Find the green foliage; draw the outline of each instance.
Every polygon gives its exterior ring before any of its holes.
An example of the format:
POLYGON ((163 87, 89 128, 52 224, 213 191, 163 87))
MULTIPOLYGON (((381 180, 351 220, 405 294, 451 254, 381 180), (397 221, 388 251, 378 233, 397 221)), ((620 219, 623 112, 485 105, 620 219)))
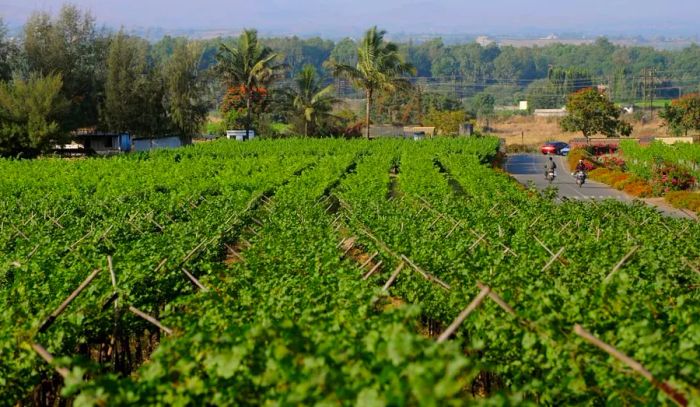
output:
POLYGON ((664 120, 664 124, 672 134, 677 136, 686 135, 691 131, 700 131, 700 94, 689 94, 666 105, 663 111, 658 115, 664 120))
POLYGON ((435 127, 438 134, 445 135, 458 135, 460 126, 469 120, 468 114, 464 110, 448 111, 440 111, 432 109, 425 115, 424 124, 427 126, 435 127))
POLYGON ((246 105, 245 129, 250 130, 253 124, 254 94, 260 89, 267 89, 274 81, 278 79, 283 66, 276 63, 278 56, 271 48, 262 45, 258 39, 257 30, 245 30, 239 38, 235 48, 224 43, 220 44, 219 51, 217 55, 217 68, 228 87, 236 87, 241 89, 246 105))
POLYGON ((334 105, 340 101, 333 95, 333 85, 324 86, 313 65, 305 65, 295 78, 293 87, 283 92, 285 110, 289 113, 290 122, 297 123, 297 133, 306 136, 320 136, 327 131, 327 125, 334 105))
POLYGON ((105 98, 105 104, 103 113, 107 127, 110 131, 119 132, 127 132, 139 136, 150 136, 168 133, 168 128, 162 103, 165 91, 160 73, 148 62, 148 44, 142 39, 127 36, 124 32, 120 31, 111 42, 107 63, 107 76, 105 98))
POLYGON ((65 130, 73 130, 80 127, 95 126, 98 122, 98 108, 101 103, 105 80, 105 64, 108 40, 105 34, 97 30, 94 17, 88 12, 84 12, 73 5, 64 5, 54 19, 46 12, 34 13, 24 25, 24 34, 23 47, 25 55, 27 72, 37 72, 43 75, 58 73, 62 75, 63 81, 62 95, 71 102, 66 116, 58 124, 65 130))
POLYGON ((336 76, 345 78, 352 81, 355 87, 361 89, 365 92, 366 104, 365 121, 367 138, 370 139, 370 115, 373 98, 379 90, 391 92, 398 89, 411 87, 410 82, 401 76, 415 72, 414 66, 402 61, 396 44, 384 41, 385 31, 379 31, 376 26, 367 31, 358 47, 358 60, 356 66, 347 65, 331 60, 328 65, 336 76))
POLYGON ((620 149, 626 161, 626 164, 630 171, 648 180, 654 176, 654 168, 660 163, 668 162, 683 167, 691 172, 696 179, 700 179, 700 144, 680 143, 669 145, 659 141, 654 142, 647 146, 642 146, 635 141, 628 140, 621 142, 620 149))
POLYGON ((500 142, 494 137, 462 139, 349 141, 300 139, 237 143, 224 140, 178 149, 104 159, 16 161, 0 159, 0 226, 0 358, 0 376, 4 399, 15 404, 40 384, 60 385, 53 368, 38 358, 27 345, 31 340, 43 344, 70 373, 62 394, 77 405, 273 405, 438 405, 547 403, 552 405, 661 404, 670 402, 657 388, 575 335, 571 328, 578 323, 641 364, 655 376, 693 400, 698 397, 700 298, 689 287, 698 281, 690 267, 700 259, 699 223, 665 217, 641 204, 555 202, 522 189, 510 177, 490 168, 500 142), (141 367, 125 367, 125 347, 118 346, 115 371, 110 357, 97 362, 99 350, 108 347, 116 321, 119 340, 146 341, 155 328, 125 311, 129 305, 154 315, 174 332, 147 342, 159 345, 151 355, 130 354, 141 367), (486 284, 512 308, 502 308, 488 297, 464 320, 450 340, 438 344, 432 336, 444 330, 479 292, 478 283, 486 284), (36 331, 41 321, 95 268, 104 270, 44 334, 36 331), (113 291, 105 256, 112 255, 121 318, 115 319, 113 306, 107 302, 113 291), (379 271, 364 280, 359 253, 373 254, 379 271), (404 254, 421 272, 406 264, 387 291, 380 289, 402 261, 404 254), (223 264, 229 245, 246 260, 223 264), (183 274, 184 267, 209 290, 200 292, 183 274), (354 235, 354 249, 345 254, 340 240, 354 235), (566 256, 552 262, 552 252, 564 247, 566 256), (533 244, 533 233, 539 233, 542 244, 533 244))
POLYGON ((602 134, 609 137, 622 136, 629 136, 632 131, 632 126, 628 123, 620 119, 621 113, 620 109, 602 93, 595 89, 591 88, 586 88, 571 94, 568 99, 566 107, 567 111, 567 116, 560 122, 562 130, 572 132, 582 132, 587 139, 596 134, 602 134))
POLYGON ((495 98, 491 94, 485 93, 481 93, 476 95, 472 103, 475 112, 478 117, 488 117, 494 113, 495 103, 495 98))
POLYGON ((542 109, 548 109, 561 108, 565 103, 565 96, 558 93, 556 86, 548 79, 540 79, 535 81, 534 81, 528 86, 526 91, 529 110, 542 109))
POLYGON ((203 99, 204 93, 204 81, 203 74, 199 68, 201 53, 201 48, 194 44, 188 44, 184 42, 180 42, 175 45, 172 55, 165 63, 163 73, 165 80, 165 106, 170 120, 181 136, 192 136, 198 131, 208 112, 209 102, 203 99))
POLYGON ((7 28, 1 16, 0 19, 0 81, 9 81, 12 77, 13 70, 14 70, 19 51, 17 45, 10 40, 7 35, 8 33, 7 28))
POLYGON ((40 152, 47 151, 55 144, 64 141, 65 134, 58 121, 66 111, 68 104, 61 94, 62 82, 60 75, 51 75, 44 77, 34 74, 26 81, 16 77, 9 83, 0 83, 0 156, 16 155, 33 156, 40 152))

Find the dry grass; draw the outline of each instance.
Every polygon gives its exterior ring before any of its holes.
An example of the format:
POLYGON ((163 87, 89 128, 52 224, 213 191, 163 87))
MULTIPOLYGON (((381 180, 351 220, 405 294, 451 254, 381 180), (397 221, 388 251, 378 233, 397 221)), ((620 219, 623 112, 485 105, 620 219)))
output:
MULTIPOLYGON (((567 133, 562 131, 559 125, 560 118, 525 116, 515 116, 504 119, 492 121, 490 125, 492 129, 491 133, 496 136, 505 139, 507 144, 534 144, 538 145, 546 141, 554 140, 567 142, 574 138, 578 138, 582 137, 580 133, 567 133), (525 133, 524 134, 521 140, 521 133, 525 133)), ((644 124, 637 122, 633 123, 634 129, 631 137, 652 136, 666 135, 665 129, 660 127, 661 121, 657 120, 644 124)))

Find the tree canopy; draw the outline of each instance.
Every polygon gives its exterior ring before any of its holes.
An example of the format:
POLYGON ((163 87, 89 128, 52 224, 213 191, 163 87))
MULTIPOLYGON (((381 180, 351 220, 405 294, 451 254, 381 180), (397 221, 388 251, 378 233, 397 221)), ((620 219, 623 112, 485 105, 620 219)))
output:
POLYGON ((355 66, 343 64, 331 60, 329 66, 335 75, 351 80, 355 86, 365 92, 366 104, 366 114, 365 121, 367 138, 370 139, 370 116, 372 100, 378 90, 393 91, 397 89, 410 87, 410 83, 404 76, 415 72, 415 68, 410 64, 404 62, 398 51, 398 46, 393 43, 384 41, 385 31, 379 30, 376 26, 369 29, 365 34, 358 48, 358 60, 355 66))
POLYGON ((571 94, 568 99, 566 106, 567 114, 560 123, 563 130, 571 132, 582 132, 583 136, 587 139, 596 134, 602 134, 608 137, 625 136, 629 136, 632 131, 632 126, 628 123, 620 119, 621 111, 605 94, 600 92, 594 88, 586 88, 571 94))

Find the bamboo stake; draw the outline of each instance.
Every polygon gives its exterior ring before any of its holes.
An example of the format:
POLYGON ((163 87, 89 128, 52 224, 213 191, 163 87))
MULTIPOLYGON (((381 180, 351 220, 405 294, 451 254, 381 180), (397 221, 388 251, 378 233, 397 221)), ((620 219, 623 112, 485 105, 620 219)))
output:
POLYGON ((634 246, 615 266, 613 269, 604 280, 604 282, 608 282, 611 278, 621 267, 639 248, 639 246, 634 246))
POLYGON ((86 238, 91 234, 94 232, 91 229, 89 232, 75 242, 70 246, 69 245, 69 250, 72 251, 77 244, 78 244, 86 238))
POLYGON ((111 255, 108 255, 107 258, 108 263, 108 267, 110 274, 113 287, 114 288, 116 289, 116 279, 115 274, 113 268, 113 260, 111 255))
POLYGON ((429 225, 427 229, 431 229, 443 216, 442 214, 439 214, 433 222, 429 225))
POLYGON ((196 252, 198 250, 205 244, 206 240, 207 239, 205 239, 189 252, 181 262, 181 264, 183 264, 187 262, 196 252))
MULTIPOLYGON (((504 310, 511 315, 516 316, 515 310, 511 306, 505 302, 506 301, 491 289, 488 293, 489 298, 490 298, 498 305, 504 310)), ((477 286, 482 290, 489 287, 478 281, 477 286)))
POLYGON ((20 230, 14 225, 12 224, 9 225, 20 235, 26 240, 29 241, 30 239, 20 230))
POLYGON ((589 332, 579 324, 574 324, 574 333, 575 333, 589 343, 597 347, 622 362, 633 370, 641 375, 669 397, 672 401, 681 406, 686 406, 688 402, 684 395, 669 384, 658 380, 640 363, 621 352, 614 347, 602 341, 589 332))
POLYGON ((383 261, 381 259, 373 268, 362 277, 362 280, 366 280, 370 278, 379 268, 382 265, 383 261))
POLYGON ((457 317, 443 333, 438 337, 437 342, 440 343, 445 342, 453 334, 469 315, 472 312, 478 307, 490 292, 490 288, 486 285, 479 293, 461 313, 457 317))
POLYGON ((445 237, 446 238, 447 238, 461 225, 461 221, 458 221, 448 233, 445 237))
POLYGON ((110 225, 100 236, 97 240, 98 241, 99 241, 106 238, 107 234, 110 232, 114 225, 110 225))
POLYGON ((41 244, 37 244, 27 256, 26 259, 29 260, 36 252, 39 249, 40 245, 41 244))
POLYGON ((553 256, 552 256, 546 265, 542 268, 541 272, 543 272, 547 270, 559 257, 563 252, 565 249, 565 247, 563 247, 553 256))
POLYGON ((62 229, 64 229, 64 227, 54 218, 50 215, 47 214, 47 215, 51 222, 55 224, 57 226, 62 229))
POLYGON ((389 287, 394 283, 403 267, 404 267, 404 263, 402 261, 394 271, 383 287, 382 290, 384 292, 388 292, 389 287))
MULTIPOLYGON (((53 366, 54 357, 44 348, 40 345, 36 343, 32 343, 31 346, 34 351, 43 359, 49 364, 53 366)), ((54 366, 55 370, 65 379, 69 373, 68 369, 62 367, 54 366)))
POLYGON ((348 246, 345 250, 341 257, 345 257, 349 251, 353 249, 354 247, 355 242, 354 241, 350 241, 348 246))
POLYGON ((171 335, 173 330, 162 325, 159 321, 152 317, 144 313, 133 306, 129 306, 128 308, 130 312, 131 312, 149 322, 165 332, 166 334, 171 335))
POLYGON ((540 215, 536 217, 534 221, 528 226, 528 229, 533 227, 538 220, 544 215, 542 214, 540 214, 540 215))
POLYGON ((412 262, 409 258, 404 255, 401 255, 401 258, 409 264, 409 265, 426 279, 434 282, 441 286, 441 287, 448 291, 452 288, 448 284, 436 277, 430 274, 423 270, 412 262))
POLYGON ((480 236, 477 235, 478 239, 472 244, 468 250, 471 251, 486 237, 486 234, 484 234, 480 236))
POLYGON ((166 258, 162 259, 160 263, 157 266, 154 271, 154 273, 156 273, 165 265, 168 260, 167 256, 166 258))
POLYGON ((96 269, 63 301, 39 327, 39 332, 44 332, 67 307, 93 280, 97 276, 101 269, 96 269))
POLYGON ((230 253, 234 255, 242 261, 245 262, 245 260, 234 248, 227 244, 224 244, 224 245, 228 250, 230 253))
POLYGON ((336 248, 340 248, 348 238, 343 238, 336 246, 336 248))
POLYGON ((685 258, 683 258, 683 262, 693 271, 699 275, 700 275, 700 270, 691 263, 685 258))
MULTIPOLYGON (((546 245, 535 236, 533 234, 533 237, 537 242, 539 244, 551 255, 549 256, 555 256, 555 253, 550 250, 546 245)), ((565 260, 561 258, 558 258, 559 262, 563 264, 564 265, 568 265, 568 261, 565 260)))
POLYGON ((201 282, 185 269, 183 268, 182 270, 187 277, 203 292, 207 292, 208 290, 205 286, 201 284, 201 282))
POLYGON ((371 262, 379 253, 377 250, 375 253, 370 256, 367 260, 360 265, 361 270, 363 268, 371 262))

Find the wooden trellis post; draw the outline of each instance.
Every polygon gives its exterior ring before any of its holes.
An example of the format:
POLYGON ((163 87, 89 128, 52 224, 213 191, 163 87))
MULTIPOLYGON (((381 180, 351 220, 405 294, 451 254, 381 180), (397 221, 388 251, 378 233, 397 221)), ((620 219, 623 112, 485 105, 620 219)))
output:
POLYGON ((611 345, 608 344, 599 339, 585 329, 580 324, 575 324, 573 329, 574 333, 582 338, 587 342, 599 348, 620 361, 645 378, 657 388, 668 396, 672 401, 681 406, 687 406, 688 402, 683 394, 668 383, 660 381, 653 376, 642 364, 621 352, 611 345))
POLYGON ((436 342, 441 343, 445 341, 453 334, 469 315, 472 312, 480 305, 489 293, 491 289, 487 286, 484 286, 479 293, 470 303, 458 316, 438 338, 436 342))
POLYGON ((39 327, 39 332, 44 332, 79 294, 89 285, 102 269, 96 269, 63 301, 50 315, 39 327))

